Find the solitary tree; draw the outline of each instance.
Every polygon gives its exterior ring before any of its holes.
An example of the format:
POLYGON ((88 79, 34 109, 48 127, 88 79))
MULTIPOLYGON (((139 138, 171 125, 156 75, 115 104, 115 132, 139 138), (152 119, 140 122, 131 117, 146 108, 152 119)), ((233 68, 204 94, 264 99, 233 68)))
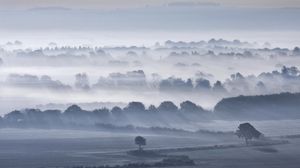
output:
POLYGON ((145 146, 146 144, 146 139, 145 138, 141 136, 137 136, 135 139, 135 144, 139 146, 139 151, 142 151, 142 146, 145 146))
POLYGON ((236 135, 240 138, 244 138, 246 143, 247 146, 249 143, 248 141, 254 138, 257 139, 263 134, 261 133, 257 130, 249 123, 242 123, 244 124, 240 124, 237 131, 236 130, 236 135))

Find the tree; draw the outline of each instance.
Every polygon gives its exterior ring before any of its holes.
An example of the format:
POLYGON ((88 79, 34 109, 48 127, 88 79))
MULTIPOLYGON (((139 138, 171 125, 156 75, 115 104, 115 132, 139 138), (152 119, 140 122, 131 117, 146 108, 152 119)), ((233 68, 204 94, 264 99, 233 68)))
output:
POLYGON ((46 126, 45 121, 44 113, 38 109, 26 109, 25 108, 24 113, 26 116, 26 120, 29 124, 37 126, 46 126))
POLYGON ((95 117, 102 120, 107 120, 109 118, 110 114, 110 113, 109 109, 105 108, 100 108, 102 109, 96 109, 91 112, 94 114, 94 118, 95 117))
POLYGON ((68 107, 64 112, 66 114, 76 114, 82 112, 82 109, 77 105, 72 105, 68 107))
POLYGON ((192 80, 190 79, 189 79, 186 81, 180 78, 170 77, 167 79, 162 80, 159 84, 159 89, 162 91, 191 91, 193 88, 192 80))
POLYGON ((213 91, 217 92, 226 93, 227 91, 224 87, 220 81, 216 81, 216 82, 213 87, 213 91))
POLYGON ((4 127, 3 126, 3 119, 0 115, 0 128, 4 127))
POLYGON ((53 125, 57 126, 62 124, 61 111, 59 110, 46 110, 43 112, 45 117, 44 119, 49 123, 52 125, 53 125))
POLYGON ((196 80, 196 84, 195 88, 201 90, 206 90, 207 91, 211 89, 210 81, 206 79, 201 78, 196 80))
POLYGON ((25 117, 25 115, 21 112, 16 110, 14 111, 13 111, 5 115, 3 119, 9 123, 13 124, 17 124, 24 121, 25 117))
POLYGON ((158 110, 160 112, 177 112, 178 110, 178 108, 173 102, 169 101, 165 101, 163 102, 159 105, 158 110))
POLYGON ((14 110, 16 111, 13 111, 7 114, 3 117, 3 123, 7 124, 7 126, 18 127, 23 127, 25 122, 25 114, 24 114, 20 111, 14 110))
POLYGON ((136 113, 143 113, 145 110, 145 105, 143 103, 139 102, 130 102, 127 107, 124 108, 124 111, 136 113))
POLYGON ((158 112, 157 108, 153 105, 151 105, 148 107, 148 111, 151 113, 157 113, 158 112))
POLYGON ((92 113, 89 112, 82 109, 77 105, 73 105, 69 107, 64 111, 63 115, 69 120, 73 120, 72 122, 84 121, 84 119, 88 119, 92 113))
POLYGON ((85 90, 89 90, 90 89, 88 76, 87 75, 86 73, 78 73, 80 74, 76 74, 75 79, 75 87, 79 89, 85 90))
POLYGON ((300 48, 299 47, 295 47, 293 51, 293 55, 298 56, 300 56, 300 48))
POLYGON ((202 107, 198 106, 194 103, 190 101, 184 101, 186 102, 182 102, 180 105, 180 110, 185 113, 187 113, 192 112, 190 113, 204 112, 204 109, 202 107))
POLYGON ((139 146, 139 151, 143 150, 142 149, 142 146, 145 146, 146 144, 146 139, 145 138, 141 136, 137 136, 135 139, 135 144, 139 146))
POLYGON ((263 134, 261 133, 257 130, 249 123, 242 123, 244 124, 240 124, 237 131, 236 130, 236 135, 240 138, 244 138, 246 143, 247 146, 249 143, 248 141, 254 138, 257 139, 263 134))
POLYGON ((123 111, 120 107, 116 106, 114 107, 113 107, 111 111, 112 115, 116 117, 120 117, 122 115, 123 111))

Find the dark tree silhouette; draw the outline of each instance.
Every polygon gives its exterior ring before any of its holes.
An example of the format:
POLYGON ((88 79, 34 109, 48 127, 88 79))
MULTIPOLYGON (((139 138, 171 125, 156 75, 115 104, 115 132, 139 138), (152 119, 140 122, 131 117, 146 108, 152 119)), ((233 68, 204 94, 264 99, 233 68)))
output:
POLYGON ((120 107, 116 106, 112 108, 111 111, 112 115, 116 117, 120 117, 122 115, 123 111, 120 107))
POLYGON ((247 146, 249 144, 249 140, 253 139, 253 138, 257 139, 263 134, 261 133, 257 130, 249 123, 242 123, 244 124, 240 124, 237 131, 236 130, 236 135, 240 138, 244 138, 246 143, 247 146))
POLYGON ((38 109, 26 109, 25 108, 24 113, 26 116, 26 121, 31 124, 35 125, 39 125, 43 127, 43 126, 47 125, 45 124, 45 120, 44 113, 38 109))
POLYGON ((299 47, 295 47, 293 51, 293 54, 296 56, 300 56, 300 48, 299 47))
POLYGON ((242 96, 227 98, 225 98, 218 102, 214 109, 215 114, 223 118, 233 119, 248 120, 259 120, 268 119, 266 120, 275 119, 291 119, 300 118, 299 107, 300 109, 300 93, 281 93, 279 94, 264 95, 252 96, 242 96))
POLYGON ((141 136, 137 136, 135 139, 135 144, 139 146, 139 151, 143 150, 142 149, 142 146, 145 146, 146 144, 146 139, 145 138, 141 136))
POLYGON ((109 118, 110 114, 110 113, 109 109, 105 108, 100 108, 102 109, 96 109, 91 112, 95 115, 93 116, 99 119, 106 120, 109 118))
POLYGON ((24 114, 19 111, 15 110, 16 111, 13 111, 5 115, 4 118, 7 122, 12 123, 17 123, 23 121, 25 117, 24 114))
POLYGON ((158 112, 157 108, 153 105, 150 105, 148 109, 149 112, 154 113, 158 112))
POLYGON ((216 82, 213 87, 213 91, 217 92, 221 92, 226 93, 227 91, 224 87, 220 81, 216 81, 216 82))
POLYGON ((210 90, 211 88, 210 81, 206 79, 200 78, 201 79, 197 79, 196 82, 195 88, 201 90, 210 90))
POLYGON ((178 110, 178 108, 173 102, 169 101, 165 101, 161 103, 158 108, 159 112, 177 112, 178 110))
POLYGON ((162 91, 191 91, 193 88, 192 80, 190 79, 189 79, 186 81, 180 78, 170 77, 167 79, 161 80, 161 82, 159 84, 159 89, 162 91))
POLYGON ((47 110, 42 113, 44 113, 44 117, 47 123, 50 123, 48 124, 57 126, 61 125, 63 121, 62 122, 61 115, 61 111, 59 110, 47 110))
POLYGON ((124 108, 124 111, 131 112, 136 112, 140 113, 145 111, 145 107, 143 103, 139 102, 130 102, 127 107, 124 108))
POLYGON ((92 113, 89 111, 84 110, 82 109, 77 105, 73 105, 69 107, 64 111, 63 115, 63 119, 64 118, 71 121, 71 122, 75 122, 75 123, 79 121, 83 122, 89 120, 91 116, 92 113))
POLYGON ((71 105, 71 106, 67 108, 64 112, 66 114, 74 114, 79 113, 83 110, 77 105, 71 105))
POLYGON ((198 106, 194 103, 190 101, 185 101, 186 102, 182 102, 180 105, 180 111, 181 111, 185 113, 190 112, 195 113, 200 112, 204 112, 204 109, 202 107, 198 106))

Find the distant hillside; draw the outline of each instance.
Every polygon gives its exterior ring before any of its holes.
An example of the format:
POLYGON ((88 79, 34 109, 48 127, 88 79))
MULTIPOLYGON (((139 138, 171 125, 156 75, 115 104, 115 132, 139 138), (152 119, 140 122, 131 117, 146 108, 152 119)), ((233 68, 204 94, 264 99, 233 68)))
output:
POLYGON ((279 94, 268 95, 254 96, 242 96, 230 98, 226 98, 220 101, 215 107, 214 111, 216 115, 222 118, 231 119, 240 119, 249 120, 253 119, 257 120, 274 119, 293 119, 297 118, 300 119, 300 93, 294 93, 296 94, 288 93, 283 93, 279 94))

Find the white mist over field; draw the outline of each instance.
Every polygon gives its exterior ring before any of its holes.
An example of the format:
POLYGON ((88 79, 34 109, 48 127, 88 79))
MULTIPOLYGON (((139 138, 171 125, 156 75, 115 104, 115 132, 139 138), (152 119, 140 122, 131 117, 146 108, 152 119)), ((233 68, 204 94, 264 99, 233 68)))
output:
MULTIPOLYGON (((0 102, 2 115, 12 110, 26 108, 34 108, 38 105, 52 103, 77 103, 100 102, 122 102, 127 103, 131 101, 140 101, 148 105, 152 104, 156 105, 165 100, 170 100, 179 103, 186 100, 190 100, 194 101, 207 109, 213 109, 216 103, 226 96, 210 96, 205 93, 179 94, 170 94, 163 93, 154 88, 159 84, 157 80, 166 79, 173 76, 178 78, 187 79, 207 78, 212 83, 217 81, 226 82, 232 74, 239 73, 245 76, 250 75, 258 75, 264 72, 271 72, 275 70, 280 70, 282 66, 291 66, 300 67, 300 62, 298 57, 270 57, 270 53, 266 53, 258 50, 267 47, 271 49, 276 47, 285 48, 292 50, 299 44, 299 32, 295 31, 272 31, 268 32, 250 31, 215 31, 201 32, 193 31, 181 32, 171 31, 166 32, 160 31, 141 31, 131 32, 113 31, 109 32, 87 31, 66 31, 62 30, 58 31, 53 30, 47 31, 36 30, 38 31, 0 31, 1 38, 0 45, 3 51, 0 56, 5 62, 0 66, 1 93, 0 102), (130 89, 126 89, 116 90, 111 88, 98 90, 86 91, 73 91, 67 90, 59 91, 47 88, 39 89, 32 87, 16 87, 5 83, 11 74, 28 75, 33 75, 39 77, 46 75, 50 77, 55 81, 57 80, 67 86, 73 87, 75 82, 75 74, 84 73, 88 75, 88 81, 90 85, 97 83, 100 77, 106 77, 113 73, 124 73, 137 70, 142 70, 145 75, 145 80, 149 84, 141 91, 137 91, 130 89), (76 61, 69 61, 70 58, 61 58, 53 63, 33 57, 29 57, 25 60, 15 58, 16 54, 27 50, 37 51, 41 49, 52 48, 68 47, 83 47, 92 48, 99 47, 110 56, 96 62, 87 62, 83 59, 76 61), (209 47, 205 48, 168 48, 165 44, 167 40, 188 42, 205 40, 203 41, 208 41, 213 38, 229 40, 230 41, 237 39, 241 41, 246 41, 256 45, 257 51, 252 47, 248 49, 244 48, 221 49, 209 47), (224 57, 215 58, 211 57, 175 57, 169 60, 170 52, 192 52, 193 50, 203 54, 211 50, 217 53, 241 52, 252 50, 260 55, 256 58, 243 58, 239 59, 224 57), (109 60, 120 61, 125 65, 112 65, 109 60), (21 44, 16 45, 8 43, 19 40, 21 44), (138 55, 131 56, 127 54, 131 51, 138 55), (132 46, 143 47, 139 49, 129 48, 132 46), (118 47, 124 47, 124 50, 118 50, 118 47), (166 47, 165 50, 157 50, 166 47)), ((64 51, 60 54, 68 54, 76 59, 81 55, 89 59, 89 51, 74 51, 75 52, 64 51)), ((43 51, 46 58, 60 53, 43 51)), ((270 92, 280 94, 281 90, 270 92)), ((300 90, 295 87, 294 92, 300 90)))
POLYGON ((64 168, 151 168, 158 167, 199 168, 222 168, 226 167, 241 168, 271 168, 275 167, 298 168, 300 164, 299 156, 300 134, 300 21, 300 3, 292 0, 280 1, 263 0, 255 1, 218 0, 214 1, 191 0, 187 1, 163 0, 88 0, 45 0, 41 1, 3 0, 0 3, 0 167, 15 168, 57 167, 64 168))
MULTIPOLYGON (((300 35, 299 31, 293 30, 282 31, 278 30, 266 31, 252 30, 207 30, 203 31, 199 30, 192 30, 178 31, 174 30, 170 31, 158 30, 146 30, 124 31, 120 30, 116 31, 111 31, 107 30, 103 31, 90 30, 92 31, 68 30, 26 30, 22 31, 12 30, 4 30, 0 31, 1 38, 0 40, 0 44, 5 44, 9 41, 19 40, 23 42, 22 48, 30 48, 37 49, 41 47, 47 47, 49 43, 54 42, 59 46, 87 46, 91 47, 100 46, 152 46, 157 42, 163 43, 168 40, 177 41, 192 41, 209 40, 213 38, 217 39, 222 38, 220 39, 233 40, 238 39, 242 41, 256 42, 262 45, 267 42, 271 43, 273 48, 279 47, 292 49, 300 43, 299 37, 300 35)), ((12 49, 14 47, 7 47, 12 49)))

